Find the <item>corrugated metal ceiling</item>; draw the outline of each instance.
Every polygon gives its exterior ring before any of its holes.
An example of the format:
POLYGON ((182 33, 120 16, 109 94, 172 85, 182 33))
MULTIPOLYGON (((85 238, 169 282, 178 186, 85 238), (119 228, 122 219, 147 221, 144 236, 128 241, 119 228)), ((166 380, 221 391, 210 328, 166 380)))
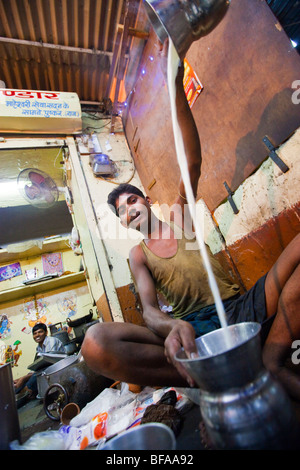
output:
POLYGON ((136 60, 144 45, 145 37, 140 31, 136 31, 138 24, 145 25, 144 8, 140 8, 142 0, 107 0, 0 0, 0 79, 4 81, 7 88, 61 91, 76 91, 81 101, 101 101, 109 96, 113 83, 112 77, 116 76, 120 54, 124 54, 122 65, 124 72, 129 65, 129 57, 136 60))
POLYGON ((300 0, 266 0, 268 4, 284 29, 289 38, 297 44, 296 48, 300 53, 300 0))
MULTIPOLYGON (((4 81, 7 88, 14 88, 59 91, 76 91, 81 101, 96 101, 103 102, 110 96, 114 100, 114 90, 117 84, 117 91, 124 75, 134 77, 149 29, 149 23, 140 0, 0 0, 0 80, 4 81)), ((266 0, 290 38, 300 44, 300 0, 266 0)))

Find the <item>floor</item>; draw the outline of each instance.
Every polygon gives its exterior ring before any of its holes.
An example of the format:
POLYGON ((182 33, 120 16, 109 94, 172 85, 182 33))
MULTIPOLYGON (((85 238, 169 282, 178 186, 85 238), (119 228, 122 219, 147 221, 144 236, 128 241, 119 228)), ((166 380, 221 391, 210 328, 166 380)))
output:
MULTIPOLYGON (((61 425, 60 422, 50 419, 45 413, 42 400, 34 399, 26 403, 18 409, 19 423, 20 427, 22 444, 26 443, 28 439, 36 433, 38 433, 49 430, 58 430, 61 425)), ((183 420, 181 429, 176 439, 176 450, 206 450, 206 445, 201 438, 199 425, 200 421, 200 411, 198 405, 194 404, 187 412, 183 414, 183 420)))
POLYGON ((22 443, 26 442, 33 434, 37 432, 42 432, 48 430, 57 430, 60 424, 48 418, 43 408, 43 401, 35 399, 29 401, 20 408, 18 409, 19 423, 20 426, 22 443))
MULTIPOLYGON (((189 451, 211 450, 211 447, 205 433, 205 429, 201 420, 199 405, 194 404, 191 408, 182 415, 183 419, 181 429, 176 439, 176 450, 182 451, 191 450, 189 451)), ((47 417, 43 407, 43 400, 34 399, 29 401, 18 409, 19 420, 22 444, 24 443, 34 434, 49 430, 58 430, 61 425, 59 421, 55 421, 47 417)), ((300 421, 300 404, 293 403, 296 415, 300 421)), ((95 446, 89 449, 94 450, 95 446)))

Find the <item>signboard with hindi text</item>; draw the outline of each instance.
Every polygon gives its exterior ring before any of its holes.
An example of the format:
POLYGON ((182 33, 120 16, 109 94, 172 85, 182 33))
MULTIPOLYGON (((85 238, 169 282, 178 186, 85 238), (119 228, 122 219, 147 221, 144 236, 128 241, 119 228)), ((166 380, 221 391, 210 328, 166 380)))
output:
POLYGON ((43 133, 59 134, 80 133, 82 129, 81 112, 81 108, 78 95, 74 93, 11 89, 0 89, 0 132, 43 133))

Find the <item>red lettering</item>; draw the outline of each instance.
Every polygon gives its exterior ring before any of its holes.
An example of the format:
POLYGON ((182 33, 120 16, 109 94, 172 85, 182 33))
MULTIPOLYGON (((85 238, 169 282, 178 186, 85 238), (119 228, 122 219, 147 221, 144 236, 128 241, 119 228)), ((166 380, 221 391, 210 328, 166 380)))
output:
POLYGON ((57 93, 45 93, 44 96, 45 98, 52 99, 57 99, 59 98, 59 94, 57 93))
POLYGON ((15 95, 15 91, 13 90, 8 89, 6 90, 2 90, 3 94, 6 96, 13 96, 15 95))
POLYGON ((24 91, 9 89, 2 89, 4 90, 0 90, 5 96, 9 96, 10 97, 15 96, 18 98, 27 98, 25 99, 31 98, 42 99, 44 98, 52 100, 58 100, 59 98, 60 93, 51 92, 43 91, 42 92, 38 91, 24 91))

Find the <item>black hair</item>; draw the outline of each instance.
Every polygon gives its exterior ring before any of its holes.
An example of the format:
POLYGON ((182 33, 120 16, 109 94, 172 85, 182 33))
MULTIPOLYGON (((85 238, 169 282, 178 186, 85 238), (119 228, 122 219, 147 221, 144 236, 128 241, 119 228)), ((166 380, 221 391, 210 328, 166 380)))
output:
POLYGON ((128 194, 132 193, 137 195, 145 199, 145 196, 140 189, 132 185, 126 183, 122 183, 124 184, 121 184, 112 191, 108 196, 107 202, 111 209, 112 209, 112 205, 115 209, 115 213, 118 217, 118 214, 116 206, 116 200, 123 194, 128 194))
POLYGON ((45 330, 43 331, 47 332, 47 326, 43 323, 37 323, 37 325, 36 323, 32 329, 32 334, 36 331, 40 329, 45 330))

